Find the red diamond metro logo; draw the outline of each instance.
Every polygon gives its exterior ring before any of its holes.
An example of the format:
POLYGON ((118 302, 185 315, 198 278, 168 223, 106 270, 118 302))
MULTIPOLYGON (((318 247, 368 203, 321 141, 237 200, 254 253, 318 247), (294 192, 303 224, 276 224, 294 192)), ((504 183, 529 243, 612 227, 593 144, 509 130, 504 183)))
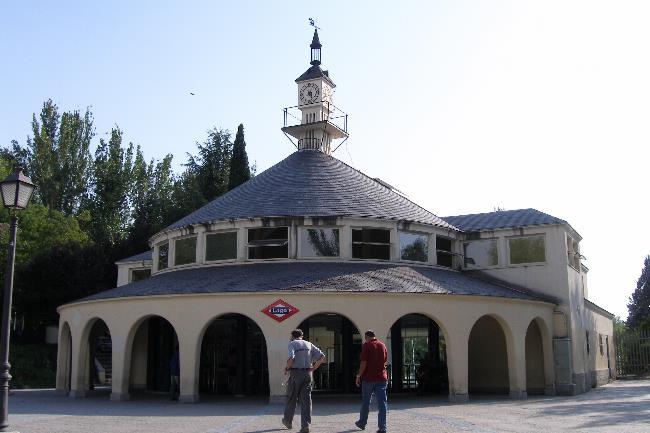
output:
POLYGON ((278 322, 281 322, 299 312, 299 309, 286 302, 281 299, 279 299, 262 310, 260 311, 278 322))

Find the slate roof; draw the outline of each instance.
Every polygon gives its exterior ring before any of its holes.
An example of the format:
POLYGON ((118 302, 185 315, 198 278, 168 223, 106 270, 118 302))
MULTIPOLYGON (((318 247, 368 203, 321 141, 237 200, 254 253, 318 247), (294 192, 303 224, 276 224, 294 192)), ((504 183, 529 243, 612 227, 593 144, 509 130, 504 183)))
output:
POLYGON ((323 71, 319 65, 312 65, 311 67, 295 80, 296 83, 312 79, 319 78, 323 78, 334 88, 336 86, 329 76, 328 71, 323 71))
POLYGON ((475 278, 462 273, 444 269, 402 264, 355 262, 339 263, 294 262, 290 263, 255 263, 198 268, 168 272, 92 295, 78 301, 85 301, 129 297, 180 294, 259 292, 279 291, 320 292, 367 292, 449 294, 496 297, 553 302, 551 298, 538 294, 475 278))
POLYGON ((442 217, 448 223, 464 231, 477 231, 540 225, 567 224, 567 222, 561 219, 542 212, 535 209, 530 208, 515 210, 499 211, 484 213, 442 217))
POLYGON ((394 191, 335 158, 318 151, 304 150, 295 152, 277 164, 258 175, 249 181, 221 196, 166 228, 168 230, 189 225, 224 220, 261 217, 354 217, 388 219, 422 223, 453 229, 453 226, 394 191))
POLYGON ((115 263, 137 262, 140 261, 152 261, 152 250, 149 250, 144 252, 125 258, 121 259, 115 263))

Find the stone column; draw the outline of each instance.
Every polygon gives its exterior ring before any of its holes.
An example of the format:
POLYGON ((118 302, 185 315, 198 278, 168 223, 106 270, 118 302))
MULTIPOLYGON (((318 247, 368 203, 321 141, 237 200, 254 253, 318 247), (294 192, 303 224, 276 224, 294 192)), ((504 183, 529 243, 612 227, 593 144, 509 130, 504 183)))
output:
POLYGON ((506 338, 508 346, 508 365, 510 388, 510 397, 514 399, 527 399, 526 382, 526 361, 525 340, 527 327, 518 323, 512 331, 512 339, 506 338))
POLYGON ((180 394, 179 401, 185 403, 195 403, 200 400, 199 391, 199 378, 201 343, 200 333, 198 329, 194 334, 179 336, 180 381, 180 394))
POLYGON ((71 348, 72 352, 71 373, 71 388, 68 395, 72 398, 82 398, 86 396, 86 386, 84 378, 86 368, 88 354, 87 349, 87 342, 83 345, 82 336, 83 332, 80 326, 71 328, 71 348))
POLYGON ((113 401, 124 401, 129 400, 129 385, 130 369, 132 348, 127 346, 127 334, 128 330, 121 331, 117 329, 111 329, 112 357, 112 390, 110 398, 113 401))
POLYGON ((469 330, 460 328, 450 328, 445 336, 446 340, 446 350, 448 371, 449 389, 449 401, 453 403, 462 403, 468 401, 468 348, 469 330))

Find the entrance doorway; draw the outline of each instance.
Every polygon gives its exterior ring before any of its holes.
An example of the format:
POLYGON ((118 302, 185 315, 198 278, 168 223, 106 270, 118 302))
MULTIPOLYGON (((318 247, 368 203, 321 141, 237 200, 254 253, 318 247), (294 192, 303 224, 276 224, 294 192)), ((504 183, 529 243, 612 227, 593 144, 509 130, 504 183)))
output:
POLYGON ((248 317, 238 314, 227 314, 214 320, 207 329, 202 340, 200 367, 199 389, 202 394, 209 395, 241 395, 254 396, 269 395, 268 369, 267 352, 265 338, 260 328, 248 317))
POLYGON ((484 316, 476 321, 470 333, 468 344, 468 385, 469 393, 508 394, 510 389, 506 338, 501 324, 494 318, 490 316, 484 316))
POLYGON ((88 338, 89 351, 88 364, 88 374, 87 381, 88 387, 91 391, 96 387, 111 386, 112 380, 112 345, 111 336, 108 327, 102 319, 97 319, 93 325, 88 338))
POLYGON ((326 355, 326 361, 314 374, 314 392, 352 393, 359 391, 354 384, 355 375, 359 368, 362 340, 358 330, 349 319, 341 315, 332 313, 325 313, 312 316, 301 323, 299 327, 304 333, 304 339, 308 340, 317 346, 326 355))
POLYGON ((133 340, 130 375, 130 389, 134 391, 145 391, 163 393, 170 392, 170 362, 175 349, 178 345, 178 338, 172 325, 165 318, 155 316, 144 320, 138 327, 133 340))
POLYGON ((421 314, 408 314, 397 320, 391 328, 387 341, 388 357, 389 387, 393 392, 410 391, 415 391, 419 394, 430 393, 440 393, 448 391, 448 381, 445 339, 436 322, 421 314))

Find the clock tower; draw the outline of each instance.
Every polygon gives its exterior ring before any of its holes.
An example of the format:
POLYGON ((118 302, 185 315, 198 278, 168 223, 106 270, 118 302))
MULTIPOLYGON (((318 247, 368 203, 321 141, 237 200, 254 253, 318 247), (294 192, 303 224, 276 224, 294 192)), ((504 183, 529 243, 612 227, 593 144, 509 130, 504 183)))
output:
POLYGON ((341 139, 347 139, 347 115, 334 106, 332 102, 333 90, 336 86, 329 76, 328 70, 321 70, 321 50, 322 46, 319 40, 317 29, 315 29, 311 45, 311 67, 304 73, 296 79, 298 95, 298 106, 285 108, 285 126, 281 129, 286 135, 298 139, 297 148, 301 150, 317 150, 327 154, 331 153, 332 140, 341 139), (289 117, 299 120, 299 124, 288 126, 289 117))

